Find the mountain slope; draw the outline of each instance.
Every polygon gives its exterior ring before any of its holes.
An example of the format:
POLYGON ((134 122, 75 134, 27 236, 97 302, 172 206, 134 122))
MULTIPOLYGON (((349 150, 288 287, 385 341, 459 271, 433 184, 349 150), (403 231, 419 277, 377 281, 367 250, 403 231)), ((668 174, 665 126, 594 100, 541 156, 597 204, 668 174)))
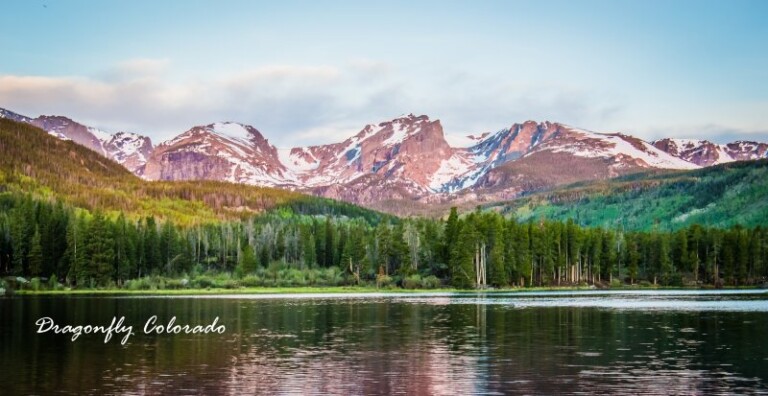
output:
POLYGON ((656 227, 662 230, 677 229, 692 224, 698 224, 721 227, 737 224, 748 226, 764 225, 768 216, 768 160, 734 162, 692 171, 657 171, 631 175, 601 182, 579 183, 508 202, 492 204, 486 207, 513 215, 522 220, 533 220, 543 218, 563 220, 569 218, 584 226, 621 227, 634 230, 648 230, 656 227))
POLYGON ((331 213, 365 217, 371 219, 382 218, 381 214, 342 203, 283 190, 210 181, 168 182, 153 182, 142 180, 118 164, 72 141, 54 138, 43 130, 25 123, 0 118, 0 193, 31 194, 42 198, 59 199, 74 206, 90 210, 97 209, 113 212, 123 212, 132 217, 154 216, 171 219, 180 224, 187 224, 246 217, 272 209, 287 208, 315 213, 331 213))
POLYGON ((31 118, 0 108, 0 118, 10 119, 14 121, 28 123, 46 131, 53 136, 63 140, 71 140, 119 163, 135 174, 141 175, 147 159, 153 148, 150 138, 133 133, 122 132, 112 135, 101 130, 78 123, 69 118, 61 116, 40 116, 36 118, 31 118))

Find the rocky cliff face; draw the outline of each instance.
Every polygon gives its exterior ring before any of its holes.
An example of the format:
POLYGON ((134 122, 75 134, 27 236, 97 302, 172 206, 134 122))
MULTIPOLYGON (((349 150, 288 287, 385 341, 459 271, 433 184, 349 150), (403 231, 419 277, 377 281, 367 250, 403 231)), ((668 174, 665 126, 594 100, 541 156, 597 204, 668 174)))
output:
POLYGON ((256 185, 279 186, 292 182, 291 176, 279 161, 277 151, 256 129, 251 126, 227 122, 194 127, 171 140, 160 144, 153 151, 148 160, 144 170, 143 177, 150 180, 217 180, 256 185))
POLYGON ((426 116, 415 116, 411 114, 374 125, 368 125, 355 135, 341 143, 292 149, 282 159, 294 173, 298 182, 309 187, 347 183, 365 176, 375 175, 382 179, 393 181, 408 181, 414 190, 428 191, 433 177, 440 167, 441 161, 451 157, 453 150, 445 140, 442 127, 439 120, 432 121, 426 116))

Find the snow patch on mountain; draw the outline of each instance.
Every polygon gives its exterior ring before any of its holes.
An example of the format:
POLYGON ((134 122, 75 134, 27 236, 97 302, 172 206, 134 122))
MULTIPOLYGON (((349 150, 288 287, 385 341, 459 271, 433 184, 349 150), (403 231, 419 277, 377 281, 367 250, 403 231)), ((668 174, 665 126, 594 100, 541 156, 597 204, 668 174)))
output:
POLYGON ((278 157, 282 165, 283 165, 289 170, 295 173, 299 174, 311 171, 315 169, 319 166, 319 163, 309 151, 302 148, 295 149, 278 149, 278 157), (306 157, 312 158, 315 161, 307 161, 306 157))
POLYGON ((103 143, 107 142, 108 141, 112 138, 112 135, 107 132, 104 131, 97 128, 91 127, 87 127, 88 132, 95 136, 98 139, 103 143))
POLYGON ((243 125, 238 123, 230 122, 219 122, 211 125, 210 130, 216 133, 237 139, 242 139, 249 140, 252 136, 251 132, 243 125))
POLYGON ((490 135, 490 132, 486 132, 481 134, 475 135, 466 135, 446 134, 445 137, 446 140, 451 147, 458 148, 468 148, 473 146, 477 144, 482 141, 490 135))
POLYGON ((397 120, 392 123, 392 128, 393 130, 391 136, 382 142, 383 145, 393 145, 402 143, 409 135, 407 126, 397 120))
POLYGON ((448 159, 441 161, 440 166, 430 179, 429 188, 436 192, 443 191, 445 185, 468 172, 473 167, 473 163, 462 156, 455 154, 448 159))
POLYGON ((47 131, 49 135, 53 136, 61 140, 72 140, 64 134, 58 131, 54 130, 50 130, 48 131, 47 131))
POLYGON ((644 141, 621 134, 603 134, 566 126, 573 134, 573 138, 542 145, 540 149, 558 153, 566 153, 585 158, 615 158, 622 155, 642 161, 648 167, 671 169, 697 169, 699 166, 669 154, 644 141))

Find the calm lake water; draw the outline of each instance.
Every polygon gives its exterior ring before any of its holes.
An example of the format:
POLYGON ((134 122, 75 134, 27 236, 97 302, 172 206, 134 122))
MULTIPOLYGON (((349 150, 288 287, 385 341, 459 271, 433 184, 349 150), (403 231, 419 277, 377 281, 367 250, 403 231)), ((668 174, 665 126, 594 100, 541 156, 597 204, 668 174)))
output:
POLYGON ((606 394, 768 394, 768 294, 760 291, 667 292, 555 292, 494 294, 312 295, 183 297, 0 297, 0 394, 307 394, 606 394), (83 335, 72 343, 70 334, 37 333, 36 320, 47 315, 60 325, 109 325, 113 317, 123 317, 136 333, 122 346, 118 334, 105 344, 103 334, 83 335), (210 324, 217 316, 226 329, 224 334, 144 335, 144 323, 155 314, 163 324, 176 315, 176 324, 210 324))

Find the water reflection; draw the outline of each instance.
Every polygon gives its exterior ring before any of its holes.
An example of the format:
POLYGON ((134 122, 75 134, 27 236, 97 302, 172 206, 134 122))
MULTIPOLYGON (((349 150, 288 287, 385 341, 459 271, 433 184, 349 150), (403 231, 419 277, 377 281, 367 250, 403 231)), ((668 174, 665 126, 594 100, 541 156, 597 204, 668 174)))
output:
POLYGON ((761 340, 768 325, 766 294, 666 294, 662 296, 571 294, 553 295, 406 295, 401 297, 377 296, 268 297, 232 296, 212 298, 0 298, 0 377, 6 394, 52 393, 195 394, 542 394, 594 394, 747 393, 766 392, 768 348, 761 340), (88 335, 72 343, 64 335, 35 334, 34 321, 41 316, 50 316, 62 324, 109 323, 112 316, 122 316, 138 330, 125 347, 114 341, 104 345, 102 335, 88 335), (155 314, 163 321, 175 315, 180 323, 209 323, 217 315, 227 327, 225 335, 141 335, 145 320, 155 314))

